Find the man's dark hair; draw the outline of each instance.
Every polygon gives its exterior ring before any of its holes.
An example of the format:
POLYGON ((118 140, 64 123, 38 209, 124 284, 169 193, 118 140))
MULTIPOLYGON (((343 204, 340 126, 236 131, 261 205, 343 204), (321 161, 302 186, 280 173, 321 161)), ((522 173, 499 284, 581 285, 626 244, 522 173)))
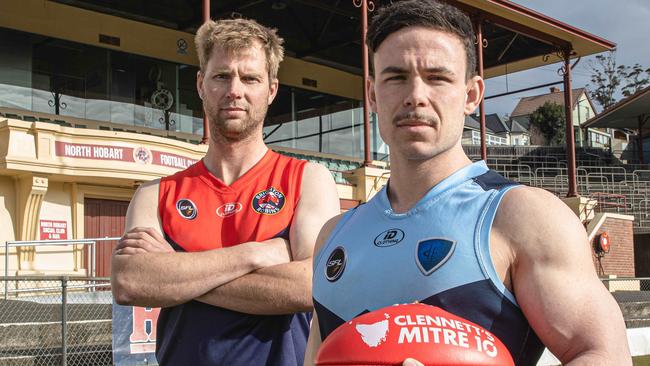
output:
POLYGON ((406 1, 399 1, 383 7, 379 8, 369 24, 366 41, 372 56, 387 37, 391 34, 407 27, 424 27, 447 32, 457 36, 464 46, 466 55, 466 79, 470 78, 476 74, 476 59, 475 36, 471 21, 468 16, 458 9, 450 5, 433 0, 408 0, 406 1))

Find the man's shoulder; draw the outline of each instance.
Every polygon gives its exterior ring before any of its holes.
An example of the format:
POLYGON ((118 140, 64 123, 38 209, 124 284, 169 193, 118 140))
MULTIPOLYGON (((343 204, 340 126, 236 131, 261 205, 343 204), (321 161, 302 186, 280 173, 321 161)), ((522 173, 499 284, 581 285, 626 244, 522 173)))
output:
POLYGON ((540 248, 551 250, 556 246, 562 246, 586 239, 585 230, 577 215, 560 199, 548 191, 532 187, 523 186, 516 189, 509 190, 505 195, 498 209, 493 227, 502 237, 506 238, 515 251, 523 250, 533 254, 540 248))
POLYGON ((160 182, 178 181, 190 177, 195 177, 202 174, 205 174, 203 169, 200 169, 203 163, 201 160, 190 166, 173 174, 160 178, 159 181, 160 182))

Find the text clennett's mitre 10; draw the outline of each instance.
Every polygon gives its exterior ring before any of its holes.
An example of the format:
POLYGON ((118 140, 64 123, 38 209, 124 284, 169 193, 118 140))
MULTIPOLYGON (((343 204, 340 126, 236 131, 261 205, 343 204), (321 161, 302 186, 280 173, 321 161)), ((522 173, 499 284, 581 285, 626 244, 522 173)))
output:
POLYGON ((317 354, 316 365, 322 366, 335 365, 401 365, 404 359, 412 357, 425 365, 438 366, 444 365, 515 366, 505 345, 494 335, 482 327, 437 307, 416 303, 390 306, 361 315, 345 323, 331 333, 323 342, 317 354))

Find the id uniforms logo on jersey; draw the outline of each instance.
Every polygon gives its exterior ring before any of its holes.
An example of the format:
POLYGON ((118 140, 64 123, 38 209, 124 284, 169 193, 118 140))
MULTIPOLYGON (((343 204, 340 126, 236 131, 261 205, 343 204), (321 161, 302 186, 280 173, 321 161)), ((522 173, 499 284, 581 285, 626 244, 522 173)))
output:
POLYGON ((281 192, 273 187, 269 187, 268 189, 258 192, 253 198, 251 204, 254 210, 258 213, 268 215, 274 215, 281 211, 285 203, 285 195, 281 192))
POLYGON ((401 229, 394 228, 385 231, 381 233, 376 237, 374 241, 374 245, 378 247, 387 247, 395 245, 399 243, 404 239, 405 235, 401 229))
POLYGON ((340 278, 346 266, 347 258, 344 248, 341 245, 332 251, 327 260, 325 268, 325 274, 328 281, 334 282, 340 278))
POLYGON ((419 241, 416 247, 416 262, 423 275, 428 276, 443 265, 450 258, 454 251, 456 245, 456 241, 444 238, 430 238, 419 241))
POLYGON ((237 202, 232 202, 230 203, 226 203, 217 208, 216 211, 217 215, 223 218, 224 218, 235 215, 237 213, 242 210, 243 207, 241 203, 237 202))
POLYGON ((189 220, 193 220, 197 215, 198 211, 196 206, 191 200, 187 199, 181 199, 177 201, 176 206, 177 210, 182 217, 189 220))

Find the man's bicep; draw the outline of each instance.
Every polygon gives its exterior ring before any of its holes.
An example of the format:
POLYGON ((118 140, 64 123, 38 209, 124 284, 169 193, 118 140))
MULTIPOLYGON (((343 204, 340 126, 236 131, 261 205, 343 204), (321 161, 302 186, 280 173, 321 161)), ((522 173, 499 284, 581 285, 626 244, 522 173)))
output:
POLYGON ((129 205, 126 216, 125 229, 127 231, 137 227, 151 227, 162 233, 162 226, 159 218, 158 211, 159 185, 159 180, 155 180, 141 185, 136 191, 129 205))
POLYGON ((606 342, 621 343, 615 337, 625 337, 624 331, 620 328, 622 320, 618 306, 600 282, 595 272, 586 234, 578 218, 561 201, 541 195, 522 197, 535 208, 516 216, 529 219, 525 221, 513 220, 519 227, 515 236, 525 241, 517 244, 516 264, 513 273, 514 292, 518 302, 527 319, 544 344, 563 362, 567 362, 586 352, 601 352, 608 353, 612 347, 606 342), (540 210, 553 212, 552 216, 543 212, 534 212, 540 210))
POLYGON ((338 214, 340 209, 336 186, 330 172, 321 165, 309 163, 305 168, 303 175, 301 190, 301 195, 292 221, 290 233, 290 243, 294 260, 301 260, 312 256, 315 243, 319 232, 327 220, 338 214))

